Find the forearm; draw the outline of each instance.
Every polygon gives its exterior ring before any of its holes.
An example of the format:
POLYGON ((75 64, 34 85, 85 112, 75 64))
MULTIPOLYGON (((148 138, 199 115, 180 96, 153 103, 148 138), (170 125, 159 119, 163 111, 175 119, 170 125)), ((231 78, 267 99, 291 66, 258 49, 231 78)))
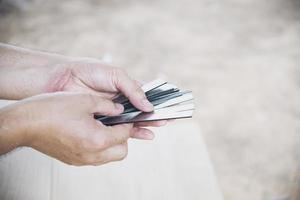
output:
POLYGON ((7 44, 0 43, 0 68, 5 67, 21 68, 26 67, 30 67, 28 66, 35 67, 48 66, 48 65, 61 62, 66 60, 68 58, 65 56, 53 53, 50 53, 42 51, 33 50, 15 46, 7 44))
POLYGON ((63 69, 59 69, 55 66, 62 61, 67 59, 66 57, 55 54, 45 53, 47 52, 34 51, 26 49, 0 43, 0 98, 5 99, 20 99, 45 92, 50 92, 51 90, 50 84, 56 81, 55 77, 64 73, 63 69))
POLYGON ((10 99, 15 100, 20 99, 37 94, 41 92, 45 86, 44 85, 44 80, 39 80, 46 77, 39 77, 38 74, 42 72, 48 70, 40 68, 37 71, 34 67, 22 68, 6 68, 2 67, 1 69, 0 67, 0 98, 3 99, 10 99))

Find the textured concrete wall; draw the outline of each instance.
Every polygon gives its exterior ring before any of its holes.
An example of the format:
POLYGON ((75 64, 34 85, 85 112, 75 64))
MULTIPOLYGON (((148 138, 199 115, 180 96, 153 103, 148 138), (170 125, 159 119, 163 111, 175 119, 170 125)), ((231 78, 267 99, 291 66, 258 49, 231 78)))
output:
MULTIPOLYGON (((291 200, 300 199, 300 87, 300 0, 226 0, 222 1, 212 0, 164 0, 98 1, 94 0, 84 1, 15 1, 15 6, 7 6, 7 1, 2 1, 0 25, 0 40, 18 45, 58 52, 70 55, 112 58, 113 64, 126 68, 131 75, 141 79, 150 80, 158 76, 163 76, 183 87, 192 89, 196 95, 198 108, 195 118, 202 128, 225 198, 229 200, 291 200)), ((189 130, 185 133, 188 137, 189 130)))

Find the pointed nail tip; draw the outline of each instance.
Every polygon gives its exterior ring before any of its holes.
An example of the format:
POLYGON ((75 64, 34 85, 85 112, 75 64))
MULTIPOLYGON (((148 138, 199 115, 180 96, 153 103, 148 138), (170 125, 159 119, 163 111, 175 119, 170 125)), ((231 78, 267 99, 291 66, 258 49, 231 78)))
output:
POLYGON ((150 136, 145 139, 147 140, 152 140, 156 137, 152 136, 150 136))
POLYGON ((122 111, 123 113, 124 109, 124 106, 123 105, 119 103, 115 103, 115 106, 118 111, 122 111))
POLYGON ((144 106, 142 110, 144 112, 153 112, 154 111, 154 107, 152 106, 144 106))

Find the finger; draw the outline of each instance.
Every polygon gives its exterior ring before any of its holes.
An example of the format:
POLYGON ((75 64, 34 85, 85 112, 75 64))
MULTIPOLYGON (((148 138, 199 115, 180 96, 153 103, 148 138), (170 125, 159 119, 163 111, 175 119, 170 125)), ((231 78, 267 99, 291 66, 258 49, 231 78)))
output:
POLYGON ((127 142, 124 142, 124 143, 116 145, 105 150, 97 154, 93 159, 94 159, 92 163, 90 164, 97 165, 101 165, 110 162, 123 160, 127 155, 128 153, 128 147, 127 142))
POLYGON ((98 95, 89 95, 92 102, 91 107, 93 113, 107 116, 115 116, 120 114, 124 111, 124 107, 120 104, 118 103, 114 103, 112 100, 106 99, 98 95))
POLYGON ((84 147, 87 151, 92 152, 98 152, 116 145, 126 142, 130 137, 132 133, 133 129, 133 124, 126 124, 111 126, 106 126, 100 123, 96 122, 96 126, 98 126, 93 134, 89 136, 89 140, 88 141, 84 143, 84 147))
POLYGON ((95 127, 92 128, 90 133, 79 142, 79 148, 86 152, 97 152, 102 151, 115 145, 121 144, 127 141, 130 137, 133 130, 133 124, 125 124, 113 126, 106 126, 102 124, 95 121, 95 127))
POLYGON ((145 94, 139 85, 133 80, 123 71, 117 68, 113 69, 113 76, 112 78, 114 86, 125 95, 134 106, 139 109, 145 112, 149 112, 153 111, 153 106, 147 99, 145 94))
POLYGON ((122 125, 118 125, 107 127, 106 138, 108 145, 106 146, 112 146, 118 144, 120 144, 126 142, 131 135, 133 130, 133 124, 120 124, 122 125))
POLYGON ((144 128, 134 127, 131 135, 131 138, 139 139, 148 140, 152 140, 154 138, 154 134, 151 130, 144 128))
POLYGON ((159 120, 161 121, 157 121, 141 122, 135 123, 134 127, 135 126, 140 127, 150 127, 148 126, 154 127, 158 127, 166 125, 168 122, 168 120, 159 120))

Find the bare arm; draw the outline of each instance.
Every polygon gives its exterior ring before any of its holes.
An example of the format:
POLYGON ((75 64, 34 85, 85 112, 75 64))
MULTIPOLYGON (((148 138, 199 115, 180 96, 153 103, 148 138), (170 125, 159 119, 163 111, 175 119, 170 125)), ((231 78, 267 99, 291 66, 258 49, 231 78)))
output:
POLYGON ((0 43, 0 98, 5 99, 19 99, 46 92, 47 88, 47 84, 54 78, 60 75, 61 70, 55 67, 58 63, 65 62, 69 58, 57 54, 53 54, 44 52, 31 50, 23 48, 5 44, 0 43))

